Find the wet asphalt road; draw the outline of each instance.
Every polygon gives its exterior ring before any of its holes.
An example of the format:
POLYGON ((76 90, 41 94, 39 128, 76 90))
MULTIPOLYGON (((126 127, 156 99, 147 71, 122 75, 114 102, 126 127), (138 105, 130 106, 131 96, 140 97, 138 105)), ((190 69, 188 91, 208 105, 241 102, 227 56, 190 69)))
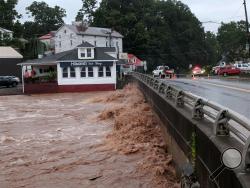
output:
POLYGON ((215 79, 210 79, 198 78, 194 80, 190 79, 183 79, 169 80, 165 81, 171 84, 183 89, 192 93, 208 99, 224 106, 237 112, 246 117, 250 119, 250 81, 238 81, 230 80, 230 81, 215 79))

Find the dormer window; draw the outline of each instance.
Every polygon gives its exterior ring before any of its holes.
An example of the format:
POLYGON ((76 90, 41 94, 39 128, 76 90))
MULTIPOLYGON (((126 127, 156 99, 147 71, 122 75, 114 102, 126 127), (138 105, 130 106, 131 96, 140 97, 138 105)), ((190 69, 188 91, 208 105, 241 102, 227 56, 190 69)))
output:
POLYGON ((86 58, 86 54, 85 51, 83 51, 80 53, 82 58, 86 58))
POLYGON ((78 58, 81 59, 94 59, 94 48, 78 48, 78 58))
POLYGON ((91 57, 92 56, 91 49, 89 47, 87 50, 87 57, 91 57))
POLYGON ((78 59, 94 59, 94 53, 95 47, 91 44, 87 42, 84 42, 76 48, 78 48, 78 59))

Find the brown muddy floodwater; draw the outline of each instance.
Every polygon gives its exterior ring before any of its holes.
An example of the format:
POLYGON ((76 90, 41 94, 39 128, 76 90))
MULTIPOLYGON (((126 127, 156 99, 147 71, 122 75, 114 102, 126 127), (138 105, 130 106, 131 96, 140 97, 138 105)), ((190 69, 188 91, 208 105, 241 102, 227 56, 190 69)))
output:
POLYGON ((143 98, 137 89, 132 85, 121 91, 73 94, 58 94, 23 96, 10 96, 0 97, 0 188, 82 188, 95 187, 99 188, 122 187, 134 188, 145 187, 179 187, 176 180, 171 158, 168 154, 155 116, 148 105, 143 102, 143 98))

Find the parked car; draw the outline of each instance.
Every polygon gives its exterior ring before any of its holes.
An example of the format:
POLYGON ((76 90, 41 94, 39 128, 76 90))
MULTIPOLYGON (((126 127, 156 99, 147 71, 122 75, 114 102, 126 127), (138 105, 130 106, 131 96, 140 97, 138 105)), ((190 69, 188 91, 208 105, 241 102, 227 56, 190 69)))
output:
POLYGON ((17 81, 17 83, 20 83, 20 79, 18 77, 14 76, 9 76, 13 78, 13 80, 17 81))
POLYGON ((219 68, 217 73, 219 74, 217 75, 221 75, 225 76, 230 75, 239 75, 241 72, 242 71, 238 68, 234 66, 224 66, 226 67, 221 67, 219 68))
POLYGON ((174 69, 171 69, 167 66, 157 66, 157 67, 153 72, 153 77, 158 77, 163 78, 168 77, 172 78, 172 77, 174 74, 174 69))
POLYGON ((250 71, 250 66, 246 63, 237 63, 233 65, 237 68, 238 68, 243 71, 250 71))
POLYGON ((11 87, 16 87, 20 81, 21 80, 17 77, 13 76, 0 76, 0 86, 11 87))

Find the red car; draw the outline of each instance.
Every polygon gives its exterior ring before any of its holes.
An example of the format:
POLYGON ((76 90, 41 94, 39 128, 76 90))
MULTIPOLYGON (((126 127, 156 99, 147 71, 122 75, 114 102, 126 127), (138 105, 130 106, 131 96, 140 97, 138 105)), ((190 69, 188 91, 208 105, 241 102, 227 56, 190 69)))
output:
POLYGON ((217 71, 218 75, 224 75, 222 76, 233 75, 239 75, 241 73, 240 69, 237 68, 233 66, 227 66, 223 67, 220 67, 217 71))

